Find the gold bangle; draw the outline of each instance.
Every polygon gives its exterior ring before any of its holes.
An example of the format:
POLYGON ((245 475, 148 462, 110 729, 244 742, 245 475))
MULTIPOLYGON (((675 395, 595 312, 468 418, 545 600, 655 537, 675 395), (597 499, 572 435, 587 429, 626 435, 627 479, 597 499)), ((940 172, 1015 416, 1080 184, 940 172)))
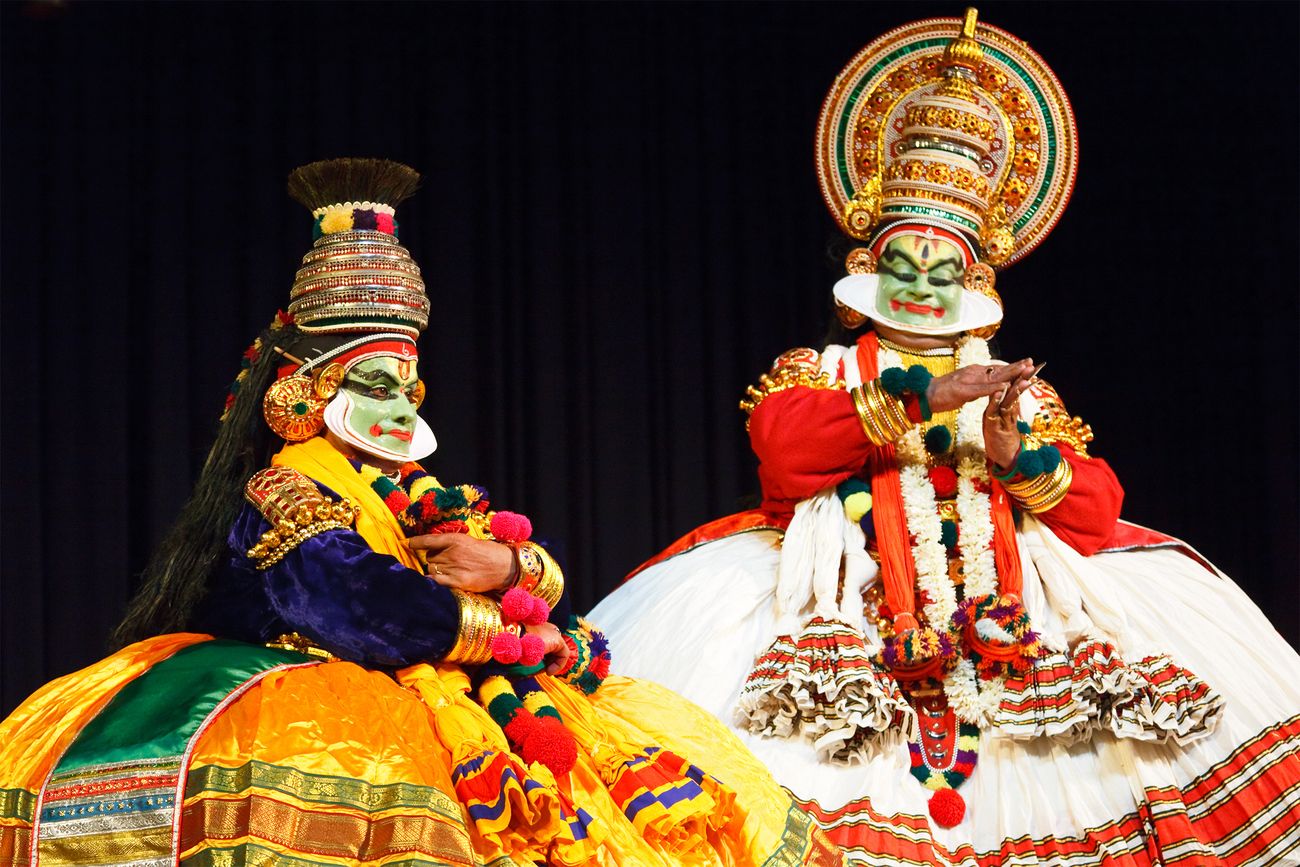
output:
POLYGON ((452 588, 452 593, 457 600, 460 626, 456 641, 451 650, 444 656, 445 661, 464 664, 483 664, 492 658, 491 646, 495 636, 503 630, 499 604, 480 595, 452 588))
POLYGON ((907 414, 902 401, 884 391, 876 380, 860 386, 850 389, 856 411, 865 434, 874 445, 881 446, 898 440, 914 426, 907 414))
POLYGON ((525 545, 530 552, 537 558, 541 565, 541 572, 531 592, 536 596, 542 598, 552 609, 559 602, 564 590, 564 579, 562 570, 553 558, 540 546, 534 543, 528 542, 521 545, 521 551, 525 545))
POLYGON ((518 571, 514 585, 533 594, 545 570, 545 564, 538 553, 540 547, 532 543, 523 542, 510 545, 514 550, 518 571))
POLYGON ((1035 514, 1046 512, 1060 503, 1068 493, 1072 480, 1072 466, 1063 458, 1054 471, 1034 478, 1004 485, 1007 492, 1015 500, 1022 510, 1035 514))

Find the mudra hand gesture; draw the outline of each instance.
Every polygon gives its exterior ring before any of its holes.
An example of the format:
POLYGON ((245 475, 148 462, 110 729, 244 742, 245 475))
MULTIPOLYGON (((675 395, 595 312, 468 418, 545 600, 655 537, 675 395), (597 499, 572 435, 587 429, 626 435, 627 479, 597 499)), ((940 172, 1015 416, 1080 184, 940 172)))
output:
POLYGON ((932 411, 939 412, 956 409, 973 400, 989 397, 989 405, 984 414, 984 442, 987 456, 997 467, 1008 468, 1015 461, 1020 445, 1020 435, 1015 423, 1019 420, 1019 398, 1034 377, 1035 368, 1031 358, 1007 364, 970 365, 932 380, 926 395, 932 411))
POLYGON ((439 585, 471 592, 483 593, 507 589, 513 581, 517 567, 514 553, 510 547, 494 541, 479 539, 460 533, 447 533, 411 537, 407 542, 412 551, 426 551, 428 576, 439 585))

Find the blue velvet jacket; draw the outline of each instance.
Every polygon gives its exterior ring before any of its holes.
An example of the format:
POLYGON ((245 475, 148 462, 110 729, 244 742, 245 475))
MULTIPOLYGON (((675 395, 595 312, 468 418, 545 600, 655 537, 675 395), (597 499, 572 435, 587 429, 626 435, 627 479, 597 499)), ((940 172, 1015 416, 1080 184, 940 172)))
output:
MULTIPOLYGON (((329 530, 305 540, 275 565, 265 570, 256 569, 245 554, 271 526, 257 509, 247 503, 234 522, 228 537, 228 555, 212 581, 192 623, 196 630, 252 643, 264 643, 296 631, 338 657, 373 667, 392 668, 441 659, 453 646, 459 627, 458 607, 451 591, 386 554, 377 553, 353 530, 329 530)), ((571 608, 567 591, 550 618, 563 629, 571 608)), ((317 486, 333 501, 340 498, 322 484, 317 486)))

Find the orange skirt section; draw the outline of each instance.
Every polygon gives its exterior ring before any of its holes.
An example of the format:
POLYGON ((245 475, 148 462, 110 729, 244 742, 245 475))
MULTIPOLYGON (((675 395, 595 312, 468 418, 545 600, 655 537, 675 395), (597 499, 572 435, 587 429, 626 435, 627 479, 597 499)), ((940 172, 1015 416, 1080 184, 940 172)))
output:
MULTIPOLYGON (((182 795, 176 805, 175 855, 188 864, 386 864, 497 865, 543 863, 646 866, 692 864, 736 867, 842 863, 838 852, 735 737, 710 715, 663 688, 614 676, 591 698, 550 677, 537 678, 579 740, 578 765, 560 781, 541 765, 524 766, 486 712, 468 697, 469 677, 457 667, 419 665, 389 676, 344 661, 275 669, 235 691, 188 744, 182 795)), ((143 642, 42 689, 0 726, 0 865, 29 863, 34 813, 42 786, 63 751, 123 686, 178 650, 208 638, 200 635, 174 635, 143 642)), ((105 849, 93 863, 112 863, 116 845, 127 846, 131 831, 125 826, 102 838, 105 849)))

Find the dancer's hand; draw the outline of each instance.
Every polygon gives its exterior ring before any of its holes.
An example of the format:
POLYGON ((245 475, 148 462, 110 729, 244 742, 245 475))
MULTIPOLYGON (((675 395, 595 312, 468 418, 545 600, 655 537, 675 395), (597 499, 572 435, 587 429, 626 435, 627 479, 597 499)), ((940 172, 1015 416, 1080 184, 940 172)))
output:
POLYGON ((926 391, 926 396, 932 412, 940 412, 957 409, 970 401, 993 395, 1002 395, 1004 387, 1011 385, 1023 391, 1033 375, 1034 367, 1032 359, 1026 359, 1007 364, 968 365, 949 374, 932 379, 926 391))
POLYGON ((1021 435, 1016 424, 1020 419, 1020 396, 1029 384, 1029 379, 1020 378, 1003 386, 1004 390, 1000 395, 990 398, 983 417, 983 434, 986 457, 1003 473, 1015 463, 1021 444, 1021 435))
POLYGON ((506 589, 513 583, 517 566, 513 550, 508 546, 489 540, 477 539, 462 533, 446 533, 411 537, 407 542, 412 551, 425 551, 427 555, 427 569, 429 577, 440 585, 462 590, 481 593, 506 589))
POLYGON ((545 671, 549 674, 554 674, 564 668, 567 663, 569 655, 568 645, 564 641, 559 629, 553 623, 545 622, 540 624, 525 626, 525 633, 538 636, 545 644, 547 665, 545 671))

